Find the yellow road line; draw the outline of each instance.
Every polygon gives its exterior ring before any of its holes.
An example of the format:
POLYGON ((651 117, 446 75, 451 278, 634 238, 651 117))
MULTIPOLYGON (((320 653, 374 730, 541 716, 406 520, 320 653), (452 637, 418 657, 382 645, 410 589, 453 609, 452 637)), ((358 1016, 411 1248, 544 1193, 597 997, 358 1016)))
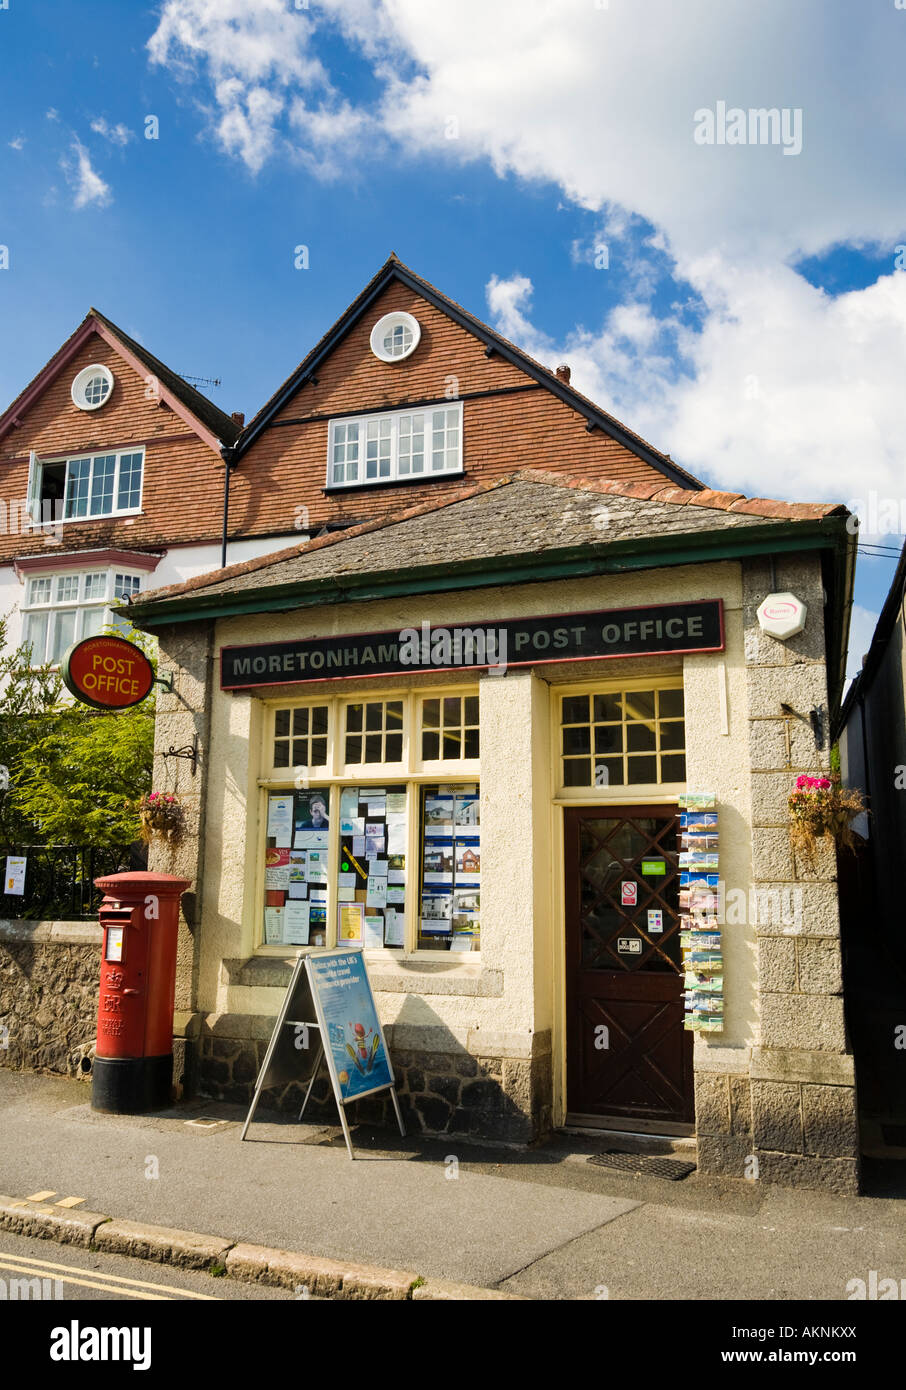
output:
POLYGON ((84 1203, 86 1199, 74 1196, 69 1196, 53 1204, 53 1205, 64 1208, 73 1208, 84 1203))
MULTIPOLYGON (((106 1283, 102 1283, 76 1278, 69 1275, 65 1277, 55 1276, 61 1283, 96 1289, 109 1293, 115 1293, 126 1298, 139 1299, 145 1301, 174 1301, 165 1294, 160 1295, 130 1290, 106 1283)), ((40 1272, 33 1266, 20 1265, 0 1259, 0 1268, 30 1275, 37 1278, 40 1272)))
MULTIPOLYGON (((10 1255, 6 1252, 0 1251, 0 1266, 4 1260, 14 1260, 28 1266, 32 1266, 35 1273, 40 1269, 51 1271, 69 1271, 75 1268, 77 1273, 85 1273, 107 1281, 114 1285, 130 1286, 143 1289, 164 1289, 177 1294, 181 1297, 203 1301, 219 1301, 216 1297, 181 1289, 175 1286, 169 1286, 118 1276, 97 1271, 88 1271, 80 1270, 73 1266, 61 1264, 19 1255, 10 1255)), ((53 1278, 58 1276, 55 1272, 53 1278)))
POLYGON ((43 1190, 25 1199, 26 1201, 37 1202, 42 1202, 56 1195, 55 1190, 43 1190))

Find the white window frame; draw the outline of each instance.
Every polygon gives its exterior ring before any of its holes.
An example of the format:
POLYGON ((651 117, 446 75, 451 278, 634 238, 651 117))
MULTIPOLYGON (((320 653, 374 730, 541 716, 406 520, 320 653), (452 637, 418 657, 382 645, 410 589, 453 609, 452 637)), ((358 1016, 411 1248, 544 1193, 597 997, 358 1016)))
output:
POLYGON ((29 508, 34 523, 58 526, 104 519, 137 515, 141 513, 145 475, 146 453, 144 446, 97 450, 60 457, 40 457, 32 452, 30 459, 30 472, 28 488, 29 508), (113 502, 118 498, 122 463, 123 458, 137 454, 141 456, 141 479, 138 502, 127 508, 120 509, 115 506, 105 511, 87 512, 83 515, 67 517, 63 515, 45 518, 41 515, 41 496, 43 480, 43 469, 48 466, 65 466, 62 504, 65 508, 72 464, 87 460, 90 464, 88 488, 88 500, 90 500, 96 460, 115 456, 112 495, 113 502))
POLYGON ((397 311, 385 315, 374 325, 370 338, 371 350, 380 361, 390 365, 403 361, 414 353, 420 341, 421 329, 417 320, 407 312, 397 311), (410 344, 400 353, 388 353, 384 345, 384 340, 387 334, 400 327, 408 329, 411 336, 410 344))
MULTIPOLYGON (((115 590, 117 576, 137 581, 141 592, 142 574, 120 564, 106 566, 87 566, 83 569, 69 568, 27 573, 25 580, 25 597, 21 607, 23 622, 23 645, 29 645, 30 618, 44 614, 51 615, 45 635, 43 652, 32 651, 32 664, 34 668, 44 665, 57 614, 73 612, 75 616, 72 643, 78 642, 86 636, 85 629, 85 614, 99 610, 103 612, 102 628, 116 624, 116 619, 111 606, 118 601, 115 590), (55 596, 59 579, 76 579, 77 590, 75 599, 60 600, 55 596), (36 603, 32 600, 33 586, 35 582, 50 581, 50 598, 48 602, 36 603), (103 575, 105 579, 103 593, 86 598, 86 590, 89 576, 103 575)), ((54 661, 51 666, 56 667, 61 663, 54 661)))
MULTIPOLYGON (((330 420, 328 430, 326 490, 331 491, 360 487, 368 488, 396 483, 425 483, 435 478, 457 476, 463 474, 463 402, 454 400, 442 400, 427 405, 395 411, 338 417, 330 420), (424 468, 419 472, 399 472, 400 421, 417 415, 425 416, 424 468), (458 435, 455 466, 436 469, 432 466, 433 452, 433 422, 430 416, 437 411, 455 411, 457 416, 456 428, 458 435), (366 432, 369 425, 388 425, 390 442, 389 469, 387 476, 371 477, 363 476, 367 465, 366 451, 367 441, 366 432), (347 435, 350 427, 358 429, 357 477, 334 481, 334 447, 336 441, 336 434, 341 427, 347 435)), ((348 457, 344 462, 344 472, 349 466, 348 457)))
POLYGON ((71 388, 71 399, 78 409, 88 412, 92 412, 103 408, 110 400, 114 391, 115 379, 110 369, 102 364, 92 364, 81 370, 74 379, 71 388), (106 381, 108 389, 102 400, 95 402, 88 401, 85 392, 90 381, 98 376, 106 381))

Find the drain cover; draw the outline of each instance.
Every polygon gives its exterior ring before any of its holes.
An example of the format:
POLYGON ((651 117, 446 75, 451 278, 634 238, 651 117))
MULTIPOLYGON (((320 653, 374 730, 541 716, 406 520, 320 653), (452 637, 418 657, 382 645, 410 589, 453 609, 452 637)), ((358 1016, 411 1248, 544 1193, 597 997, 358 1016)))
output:
POLYGON ((615 1150, 610 1150, 603 1153, 590 1156, 587 1161, 593 1165, 613 1168, 676 1181, 683 1179, 695 1170, 697 1164, 681 1160, 664 1158, 615 1150))

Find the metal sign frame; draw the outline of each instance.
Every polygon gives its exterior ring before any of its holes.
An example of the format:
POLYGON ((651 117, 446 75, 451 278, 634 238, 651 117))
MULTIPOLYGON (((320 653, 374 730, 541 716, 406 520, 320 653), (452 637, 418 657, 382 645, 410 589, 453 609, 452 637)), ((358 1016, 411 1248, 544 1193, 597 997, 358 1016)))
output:
POLYGON ((336 1103, 347 1149, 351 1160, 356 1159, 344 1107, 350 1103, 389 1089, 401 1135, 405 1137, 406 1132, 398 1100, 392 1063, 378 1015, 370 979, 362 952, 346 947, 298 955, 260 1070, 251 1104, 240 1138, 244 1140, 254 1116, 262 1091, 266 1088, 268 1072, 285 1027, 313 1029, 319 1034, 318 1048, 298 1119, 302 1120, 322 1063, 326 1059, 328 1074, 336 1103), (388 1070, 391 1080, 344 1100, 332 1050, 324 1044, 328 1033, 317 981, 309 964, 327 958, 335 959, 352 955, 361 958, 362 968, 388 1070), (316 1015, 316 1021, 291 1020, 286 1016, 304 970, 316 1015))

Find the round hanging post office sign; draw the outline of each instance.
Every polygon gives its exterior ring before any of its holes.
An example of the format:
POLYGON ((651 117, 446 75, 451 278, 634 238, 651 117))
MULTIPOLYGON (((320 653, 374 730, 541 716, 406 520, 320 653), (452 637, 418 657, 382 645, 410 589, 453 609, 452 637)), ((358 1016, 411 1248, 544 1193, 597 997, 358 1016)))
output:
POLYGON ((66 686, 78 701, 98 709, 115 710, 130 708, 145 699, 152 689, 155 679, 153 666, 143 651, 136 645, 122 638, 110 636, 97 636, 82 640, 69 649, 61 663, 61 675, 66 686))

